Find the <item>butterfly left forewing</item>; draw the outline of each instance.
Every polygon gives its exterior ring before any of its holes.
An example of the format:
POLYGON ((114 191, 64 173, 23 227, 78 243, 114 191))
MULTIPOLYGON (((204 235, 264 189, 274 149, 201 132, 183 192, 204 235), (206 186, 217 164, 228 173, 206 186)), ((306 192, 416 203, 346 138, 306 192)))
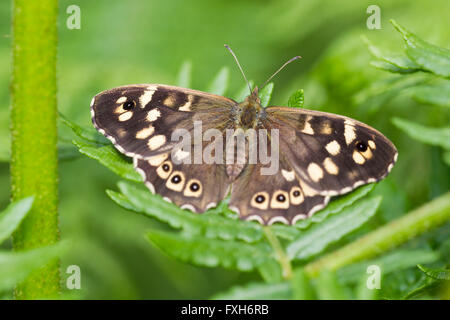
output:
POLYGON ((175 144, 171 139, 173 131, 180 129, 189 131, 193 130, 194 122, 199 119, 209 124, 211 119, 217 122, 227 122, 230 109, 237 104, 233 100, 199 91, 170 86, 154 84, 124 86, 101 92, 92 99, 91 106, 91 113, 94 126, 103 134, 112 141, 116 148, 127 156, 141 158, 148 158, 171 150, 175 144))
POLYGON ((365 124, 349 118, 328 113, 308 110, 280 107, 270 107, 266 109, 267 116, 263 123, 268 127, 280 130, 280 151, 301 179, 319 194, 324 195, 334 195, 346 193, 361 185, 381 180, 390 172, 397 158, 397 151, 394 145, 378 131, 365 124))

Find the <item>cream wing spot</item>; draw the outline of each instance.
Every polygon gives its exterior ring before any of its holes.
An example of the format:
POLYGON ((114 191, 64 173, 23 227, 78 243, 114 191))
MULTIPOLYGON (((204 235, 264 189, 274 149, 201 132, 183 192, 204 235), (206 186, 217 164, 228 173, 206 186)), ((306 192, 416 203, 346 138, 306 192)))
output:
POLYGON ((158 176, 162 179, 164 180, 168 178, 172 171, 173 167, 171 162, 169 161, 165 161, 158 167, 156 171, 158 176))
POLYGON ((303 181, 299 180, 299 181, 302 191, 303 194, 308 197, 314 196, 319 194, 318 192, 310 187, 305 183, 303 181))
POLYGON ((119 105, 121 106, 116 107, 114 111, 114 113, 119 114, 123 113, 125 110, 123 109, 123 105, 119 105))
POLYGON ((368 140, 368 144, 370 148, 374 150, 376 149, 376 145, 374 141, 372 140, 368 140))
POLYGON ((185 178, 184 174, 180 171, 174 171, 169 177, 166 182, 166 187, 169 189, 177 192, 181 192, 183 189, 185 182, 185 178))
POLYGON ((152 86, 149 86, 147 90, 139 97, 140 107, 143 108, 152 100, 152 97, 157 88, 152 86))
POLYGON ((123 138, 126 134, 127 133, 126 130, 122 129, 124 128, 121 128, 117 129, 117 134, 119 138, 123 138))
POLYGON ((183 194, 184 195, 188 197, 195 197, 197 198, 201 196, 203 189, 202 185, 200 181, 196 179, 190 179, 186 185, 183 194))
POLYGON ((119 97, 116 101, 117 104, 123 104, 127 99, 127 97, 126 96, 123 96, 119 97))
POLYGON ((129 111, 126 112, 121 114, 118 118, 118 120, 122 122, 127 121, 131 119, 133 115, 133 112, 129 111))
POLYGON ((301 188, 297 186, 295 186, 291 188, 290 193, 290 201, 293 205, 297 205, 301 204, 304 200, 304 197, 301 188))
POLYGON ((146 116, 147 121, 152 122, 156 121, 161 115, 160 110, 156 108, 151 110, 147 113, 147 118, 146 116))
POLYGON ((361 152, 361 153, 365 159, 371 159, 373 156, 373 154, 370 148, 367 148, 367 150, 363 152, 361 152))
POLYGON ((193 97, 194 96, 190 95, 188 97, 188 101, 182 106, 177 110, 181 111, 185 111, 187 112, 192 110, 190 108, 192 103, 193 97))
POLYGON ((166 143, 166 137, 163 135, 156 135, 148 140, 148 146, 150 149, 151 150, 155 150, 157 149, 166 143))
POLYGON ((344 134, 345 140, 348 146, 356 137, 354 123, 351 121, 346 119, 344 129, 344 134))
POLYGON ((339 173, 339 169, 329 156, 324 160, 323 165, 325 169, 329 174, 336 175, 339 173))
POLYGON ((152 157, 148 159, 148 163, 152 166, 160 166, 162 162, 168 158, 168 154, 166 153, 167 154, 163 154, 152 157))
POLYGON ((340 147, 339 143, 335 140, 334 140, 330 142, 325 147, 328 152, 329 153, 334 156, 338 155, 340 151, 340 147))
POLYGON ((166 106, 171 108, 175 106, 176 100, 176 98, 171 94, 169 94, 165 99, 163 103, 166 106))
POLYGON ((136 138, 139 139, 145 139, 152 135, 154 133, 155 129, 153 126, 149 126, 149 127, 142 129, 136 133, 136 138))
POLYGON ((332 133, 333 131, 330 122, 326 120, 321 124, 320 131, 321 134, 325 134, 328 135, 332 133))
POLYGON ((300 131, 307 134, 312 135, 314 134, 314 131, 310 123, 308 122, 311 120, 311 116, 307 116, 306 120, 305 121, 304 128, 300 131))
POLYGON ((295 174, 293 170, 289 171, 282 169, 281 172, 284 178, 288 181, 293 181, 295 178, 295 174))
POLYGON ((315 163, 310 163, 307 169, 308 174, 314 182, 318 182, 319 180, 323 178, 323 171, 319 165, 315 163))
POLYGON ((269 201, 269 197, 268 193, 263 191, 264 192, 259 192, 255 194, 251 200, 251 206, 257 208, 261 210, 266 210, 268 207, 269 201))
POLYGON ((289 195, 286 191, 280 190, 278 190, 273 193, 270 204, 270 207, 274 209, 285 209, 289 208, 289 195))
POLYGON ((355 163, 360 164, 360 165, 364 164, 366 160, 359 152, 355 151, 354 150, 352 157, 355 163))

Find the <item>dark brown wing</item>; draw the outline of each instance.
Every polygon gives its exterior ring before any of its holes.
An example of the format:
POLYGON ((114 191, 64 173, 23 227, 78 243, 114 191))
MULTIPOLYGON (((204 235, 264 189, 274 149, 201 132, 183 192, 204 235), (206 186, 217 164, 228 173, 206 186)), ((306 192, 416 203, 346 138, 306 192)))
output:
POLYGON ((376 130, 365 124, 346 117, 328 113, 308 110, 283 107, 270 107, 265 110, 267 115, 262 125, 268 128, 279 130, 280 142, 280 152, 285 158, 289 166, 293 168, 297 176, 310 187, 322 195, 334 195, 346 193, 361 185, 381 180, 390 172, 397 158, 397 151, 394 145, 386 137, 376 130))
POLYGON ((255 220, 263 224, 272 224, 276 222, 281 222, 287 224, 293 224, 297 221, 309 217, 315 212, 326 206, 329 200, 329 196, 323 196, 319 195, 302 182, 295 174, 292 168, 288 166, 285 161, 280 161, 280 166, 276 173, 272 175, 261 175, 261 168, 265 167, 261 163, 255 164, 249 164, 238 178, 232 185, 231 199, 229 205, 232 210, 237 212, 242 219, 249 220, 255 220))
MULTIPOLYGON (((220 201, 224 199, 229 189, 230 182, 226 172, 225 165, 211 163, 195 164, 192 154, 186 155, 190 158, 188 164, 181 161, 174 161, 175 156, 170 153, 166 153, 146 159, 134 159, 134 164, 135 168, 142 176, 146 185, 152 193, 160 194, 167 201, 172 202, 184 209, 188 209, 194 212, 203 212, 217 205, 220 201)), ((187 160, 184 156, 182 160, 187 160)))
POLYGON ((130 157, 143 158, 148 158, 171 150, 175 143, 171 138, 173 132, 181 128, 192 132, 195 121, 200 120, 211 127, 220 127, 229 120, 229 114, 232 107, 236 105, 235 101, 220 96, 199 91, 157 84, 144 84, 142 85, 132 85, 114 88, 100 93, 93 98, 91 104, 91 113, 94 126, 112 142, 118 150, 130 157))

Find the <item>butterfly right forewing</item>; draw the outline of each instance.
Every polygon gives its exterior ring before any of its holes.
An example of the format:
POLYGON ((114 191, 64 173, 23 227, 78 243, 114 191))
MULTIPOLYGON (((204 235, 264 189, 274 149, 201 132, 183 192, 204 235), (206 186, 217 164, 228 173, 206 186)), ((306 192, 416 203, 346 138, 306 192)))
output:
POLYGON ((280 153, 284 155, 291 166, 302 180, 321 195, 334 195, 346 193, 361 185, 378 181, 382 179, 389 173, 397 159, 397 151, 394 145, 381 133, 365 124, 350 118, 333 114, 303 109, 280 107, 267 107, 267 116, 264 122, 269 127, 279 129, 280 143, 280 153))

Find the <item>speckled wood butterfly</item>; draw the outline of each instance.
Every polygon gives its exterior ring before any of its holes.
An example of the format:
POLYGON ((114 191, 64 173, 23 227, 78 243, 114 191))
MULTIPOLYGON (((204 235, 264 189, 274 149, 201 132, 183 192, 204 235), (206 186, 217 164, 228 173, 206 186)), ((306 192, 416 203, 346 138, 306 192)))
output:
POLYGON ((182 208, 201 213, 213 207, 230 193, 229 207, 238 213, 242 219, 258 221, 263 224, 278 222, 293 224, 298 220, 306 218, 327 205, 330 197, 346 193, 364 184, 375 182, 385 178, 392 168, 398 156, 395 146, 381 133, 365 124, 343 116, 322 112, 296 108, 273 106, 262 108, 257 86, 242 103, 224 97, 199 91, 172 86, 156 84, 140 84, 117 87, 100 93, 93 98, 91 104, 92 121, 97 130, 108 138, 120 152, 134 159, 135 169, 140 173, 151 192, 160 194, 166 200, 174 203, 182 208), (261 173, 269 164, 251 160, 248 131, 267 130, 268 134, 262 138, 267 146, 274 140, 273 132, 277 132, 277 170, 271 174, 261 173), (195 136, 195 123, 202 123, 200 135, 213 131, 214 135, 191 142, 192 148, 175 150, 178 142, 173 139, 174 132, 181 131, 195 136), (215 159, 230 155, 234 162, 225 161, 207 162, 194 159, 196 148, 210 151, 215 159), (238 138, 244 136, 244 145, 240 149, 239 144, 229 146, 227 142, 238 138), (228 136, 229 130, 241 133, 228 136), (226 142, 211 145, 222 138, 226 142))

